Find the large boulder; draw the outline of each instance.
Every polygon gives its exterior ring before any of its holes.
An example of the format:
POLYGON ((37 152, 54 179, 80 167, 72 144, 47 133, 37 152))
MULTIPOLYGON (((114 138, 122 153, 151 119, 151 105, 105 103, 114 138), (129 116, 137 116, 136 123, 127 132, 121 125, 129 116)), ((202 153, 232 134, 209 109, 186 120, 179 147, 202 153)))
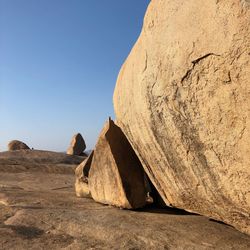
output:
POLYGON ((146 203, 146 190, 144 182, 144 172, 140 162, 131 146, 119 127, 110 119, 106 123, 99 137, 95 150, 88 178, 91 195, 94 200, 101 203, 117 206, 117 207, 129 209, 143 207, 146 203))
POLYGON ((250 81, 250 0, 228 0, 224 1, 212 0, 191 0, 187 1, 159 0, 152 0, 146 14, 141 34, 119 74, 114 95, 114 104, 117 121, 135 150, 152 182, 167 205, 184 209, 208 216, 225 222, 234 226, 243 232, 250 233, 250 81))
POLYGON ((10 141, 8 145, 8 149, 9 151, 22 150, 27 150, 31 149, 23 142, 18 140, 14 140, 10 141))
POLYGON ((74 135, 71 141, 71 143, 67 151, 67 154, 72 155, 84 155, 83 151, 86 149, 86 145, 84 140, 81 134, 80 133, 76 133, 78 134, 74 135))
POLYGON ((79 197, 88 197, 90 196, 90 192, 88 184, 88 178, 89 172, 91 165, 94 152, 93 150, 90 155, 76 168, 75 173, 76 178, 75 185, 76 196, 79 197))

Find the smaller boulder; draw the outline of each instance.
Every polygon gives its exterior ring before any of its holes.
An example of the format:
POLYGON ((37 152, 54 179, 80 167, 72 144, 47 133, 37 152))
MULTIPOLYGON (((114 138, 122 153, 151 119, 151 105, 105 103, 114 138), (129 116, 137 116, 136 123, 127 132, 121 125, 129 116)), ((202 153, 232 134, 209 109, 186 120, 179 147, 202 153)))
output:
POLYGON ((89 173, 89 188, 91 193, 91 197, 96 201, 101 203, 115 206, 120 208, 131 209, 139 208, 145 206, 147 202, 145 182, 144 181, 144 171, 142 166, 132 147, 120 128, 110 119, 104 126, 95 148, 94 154, 89 173))
POLYGON ((78 156, 82 155, 84 150, 86 149, 86 145, 84 140, 81 134, 80 133, 76 133, 78 134, 74 135, 71 141, 70 147, 68 148, 67 153, 67 154, 72 155, 78 155, 78 156))
POLYGON ((16 140, 12 140, 14 141, 9 142, 8 146, 8 150, 10 151, 21 150, 28 150, 30 149, 24 142, 16 140))
POLYGON ((88 185, 88 176, 91 165, 94 152, 93 150, 88 157, 88 158, 83 161, 76 169, 75 171, 76 179, 75 186, 76 196, 79 197, 90 197, 90 193, 88 185))

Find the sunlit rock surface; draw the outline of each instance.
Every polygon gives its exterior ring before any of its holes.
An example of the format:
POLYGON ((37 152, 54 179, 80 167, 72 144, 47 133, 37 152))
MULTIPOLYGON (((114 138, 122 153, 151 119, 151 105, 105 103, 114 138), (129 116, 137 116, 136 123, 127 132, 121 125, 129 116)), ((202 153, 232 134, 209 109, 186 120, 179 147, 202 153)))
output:
POLYGON ((250 6, 249 1, 243 0, 212 1, 200 0, 181 1, 165 0, 152 0, 145 17, 141 34, 120 72, 117 82, 114 95, 114 105, 118 124, 129 140, 141 161, 145 170, 166 204, 212 217, 232 225, 243 232, 250 233, 250 81, 250 6))

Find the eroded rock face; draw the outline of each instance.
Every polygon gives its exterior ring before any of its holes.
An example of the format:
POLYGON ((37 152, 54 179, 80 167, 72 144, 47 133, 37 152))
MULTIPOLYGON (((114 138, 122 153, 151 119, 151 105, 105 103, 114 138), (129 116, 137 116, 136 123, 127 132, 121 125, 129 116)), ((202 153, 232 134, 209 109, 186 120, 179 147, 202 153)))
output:
POLYGON ((117 82, 114 95, 114 106, 118 123, 134 148, 152 182, 164 200, 166 204, 212 217, 232 225, 244 232, 250 233, 250 94, 250 10, 249 1, 241 0, 213 1, 200 1, 192 0, 188 1, 152 0, 145 17, 142 33, 121 70, 117 82))
POLYGON ((110 119, 105 125, 99 137, 95 150, 89 174, 89 186, 92 198, 96 201, 101 203, 113 205, 119 207, 129 209, 143 207, 146 203, 146 191, 144 181, 144 172, 140 162, 126 138, 119 127, 110 119))
POLYGON ((84 140, 81 134, 79 133, 75 135, 74 135, 71 142, 70 146, 67 151, 67 154, 72 155, 81 155, 85 156, 84 155, 83 151, 86 149, 86 145, 84 140))
POLYGON ((88 157, 88 158, 83 161, 76 169, 75 171, 76 179, 75 186, 76 196, 81 197, 89 197, 90 195, 90 191, 88 185, 88 178, 89 172, 91 165, 94 152, 93 150, 88 157))
POLYGON ((12 140, 14 141, 9 142, 8 146, 8 150, 10 151, 21 150, 26 150, 30 149, 24 142, 16 140, 12 140))

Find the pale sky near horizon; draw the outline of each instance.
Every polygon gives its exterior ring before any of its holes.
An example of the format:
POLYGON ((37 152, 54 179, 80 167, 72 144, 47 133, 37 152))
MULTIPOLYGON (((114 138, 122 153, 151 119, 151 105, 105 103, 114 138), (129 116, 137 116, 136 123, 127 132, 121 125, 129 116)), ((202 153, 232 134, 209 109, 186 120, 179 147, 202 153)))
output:
POLYGON ((112 98, 117 76, 120 68, 140 34, 144 15, 150 0, 45 0, 41 1, 27 0, 0 0, 0 142, 0 151, 6 150, 9 141, 15 139, 23 141, 35 149, 58 151, 66 151, 73 134, 80 132, 85 139, 88 149, 93 148, 104 123, 110 115, 114 118, 112 98))

